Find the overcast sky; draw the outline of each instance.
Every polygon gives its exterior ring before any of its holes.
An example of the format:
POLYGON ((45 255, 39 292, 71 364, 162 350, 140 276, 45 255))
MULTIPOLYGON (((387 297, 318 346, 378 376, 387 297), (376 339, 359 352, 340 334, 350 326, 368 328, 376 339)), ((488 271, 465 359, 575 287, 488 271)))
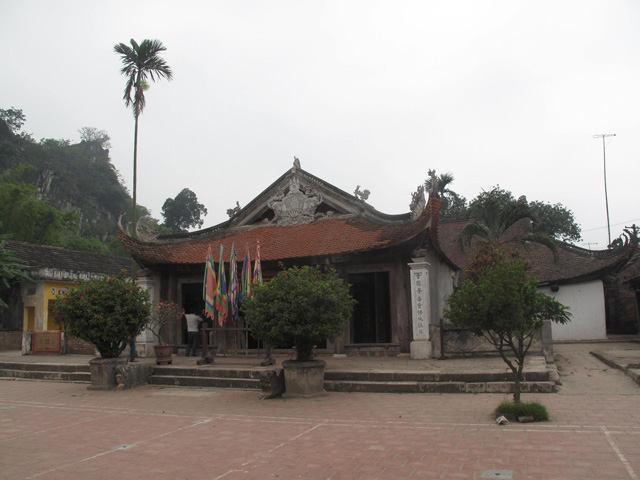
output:
POLYGON ((168 48, 163 56, 174 71, 174 81, 151 84, 139 130, 138 201, 160 219, 163 202, 188 186, 208 209, 205 228, 224 221, 237 200, 244 206, 292 166, 294 155, 300 158, 303 169, 352 194, 357 185, 370 190, 369 204, 387 214, 407 213, 412 193, 426 178, 428 169, 455 175, 451 188, 469 200, 496 185, 533 200, 560 203, 573 211, 583 233, 584 248, 607 248, 602 141, 592 138, 594 134, 615 133, 606 146, 608 193, 612 239, 627 225, 640 222, 640 4, 636 1, 304 1, 108 1, 0 0, 0 108, 20 107, 28 119, 24 129, 36 139, 57 137, 79 142, 78 128, 88 126, 107 131, 111 138, 110 158, 131 190, 134 121, 122 98, 125 81, 119 56, 112 51, 116 43, 158 38, 168 48))

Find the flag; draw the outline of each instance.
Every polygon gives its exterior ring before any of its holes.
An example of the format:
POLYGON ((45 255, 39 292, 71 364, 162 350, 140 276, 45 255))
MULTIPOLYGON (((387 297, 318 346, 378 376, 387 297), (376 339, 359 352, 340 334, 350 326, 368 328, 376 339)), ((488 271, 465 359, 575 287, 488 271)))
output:
POLYGON ((223 246, 221 243, 220 248, 220 255, 218 279, 216 295, 215 307, 218 313, 218 322, 221 327, 226 320, 228 313, 227 284, 226 284, 224 263, 223 256, 223 246))
POLYGON ((256 258, 254 262, 254 269, 253 274, 252 283, 257 283, 261 285, 262 283, 262 275, 260 255, 260 242, 257 240, 256 258))
POLYGON ((230 257, 230 274, 229 297, 229 306, 231 314, 231 317, 235 322, 238 318, 238 299, 239 289, 237 269, 237 253, 235 249, 233 242, 230 257))
POLYGON ((205 301, 205 315, 210 318, 214 318, 217 284, 215 270, 215 264, 212 255, 211 246, 209 245, 208 253, 205 265, 205 269, 203 285, 203 297, 205 301))
POLYGON ((245 254, 243 262, 243 266, 241 282, 240 303, 246 298, 251 296, 251 266, 249 250, 248 241, 245 246, 245 254))

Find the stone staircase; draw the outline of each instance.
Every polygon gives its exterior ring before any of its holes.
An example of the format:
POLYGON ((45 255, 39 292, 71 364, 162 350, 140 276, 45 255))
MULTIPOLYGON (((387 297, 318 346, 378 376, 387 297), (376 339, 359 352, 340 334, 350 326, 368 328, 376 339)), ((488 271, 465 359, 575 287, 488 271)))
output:
MULTIPOLYGON (((508 373, 438 373, 415 371, 370 370, 366 371, 326 369, 324 387, 327 392, 422 393, 510 393, 514 389, 508 373)), ((153 366, 153 373, 149 378, 149 383, 153 385, 211 388, 224 388, 264 390, 273 377, 273 372, 282 370, 278 367, 190 367, 168 366, 153 366)), ((41 364, 37 363, 0 363, 0 377, 91 383, 89 365, 41 364)), ((522 385, 522 392, 549 393, 556 391, 556 383, 551 379, 548 370, 534 370, 525 373, 525 381, 522 385)))
POLYGON ((265 370, 264 368, 205 368, 171 367, 155 366, 153 373, 149 379, 151 385, 198 387, 221 388, 252 389, 261 390, 260 378, 265 370))
MULTIPOLYGON (((340 392, 414 393, 511 393, 513 389, 513 383, 507 373, 433 373, 414 371, 326 371, 324 385, 325 391, 340 392)), ((556 388, 555 382, 550 380, 548 371, 533 371, 525 374, 525 381, 521 384, 523 392, 548 393, 554 392, 556 388)))
POLYGON ((0 377, 20 379, 46 380, 90 383, 91 379, 89 365, 60 364, 40 363, 22 363, 0 362, 0 377))

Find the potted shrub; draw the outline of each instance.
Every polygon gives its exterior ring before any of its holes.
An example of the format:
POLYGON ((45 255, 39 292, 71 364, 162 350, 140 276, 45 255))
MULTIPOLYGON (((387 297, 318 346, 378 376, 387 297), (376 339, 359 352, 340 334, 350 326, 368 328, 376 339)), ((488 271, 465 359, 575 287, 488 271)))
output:
POLYGON ((92 384, 91 389, 110 389, 116 387, 116 367, 121 364, 127 364, 127 359, 119 359, 119 345, 122 339, 128 336, 137 336, 147 324, 150 313, 149 294, 131 280, 126 278, 126 272, 122 271, 120 275, 113 277, 103 277, 80 283, 77 288, 71 289, 63 296, 57 299, 55 305, 58 316, 67 325, 69 334, 93 344, 101 356, 90 361, 92 384))
POLYGON ((255 289, 251 298, 246 299, 243 305, 246 321, 253 335, 272 345, 282 344, 292 342, 297 355, 296 359, 284 361, 285 387, 288 396, 314 396, 323 392, 324 369, 325 361, 315 360, 313 352, 314 345, 325 339, 333 340, 343 332, 345 325, 351 316, 355 301, 349 295, 348 287, 333 268, 324 273, 317 267, 303 266, 283 270, 270 281, 255 289))
POLYGON ((156 364, 171 364, 174 345, 167 344, 165 336, 182 316, 181 310, 176 303, 170 302, 159 302, 154 306, 148 327, 156 338, 158 343, 154 347, 156 359, 156 364))

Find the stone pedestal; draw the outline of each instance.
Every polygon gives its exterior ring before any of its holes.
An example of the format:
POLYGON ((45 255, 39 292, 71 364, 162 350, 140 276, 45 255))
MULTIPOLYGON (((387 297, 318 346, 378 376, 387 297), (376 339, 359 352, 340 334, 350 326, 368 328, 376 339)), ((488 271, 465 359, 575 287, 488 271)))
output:
POLYGON ((284 360, 282 364, 284 371, 286 393, 283 397, 314 397, 325 393, 324 388, 324 371, 326 363, 322 360, 314 360, 305 362, 301 362, 290 360, 284 360))
POLYGON ((128 361, 126 358, 95 358, 89 361, 91 377, 91 385, 87 388, 90 390, 111 390, 117 388, 117 367, 127 365, 128 361))
POLYGON ((428 359, 432 358, 432 345, 430 340, 420 340, 418 341, 412 341, 410 344, 410 355, 412 359, 428 359))
POLYGON ((429 325, 431 312, 430 305, 430 293, 428 268, 429 264, 423 259, 416 258, 410 263, 412 312, 413 341, 410 344, 410 353, 412 359, 428 359, 432 357, 432 348, 429 333, 429 325))

